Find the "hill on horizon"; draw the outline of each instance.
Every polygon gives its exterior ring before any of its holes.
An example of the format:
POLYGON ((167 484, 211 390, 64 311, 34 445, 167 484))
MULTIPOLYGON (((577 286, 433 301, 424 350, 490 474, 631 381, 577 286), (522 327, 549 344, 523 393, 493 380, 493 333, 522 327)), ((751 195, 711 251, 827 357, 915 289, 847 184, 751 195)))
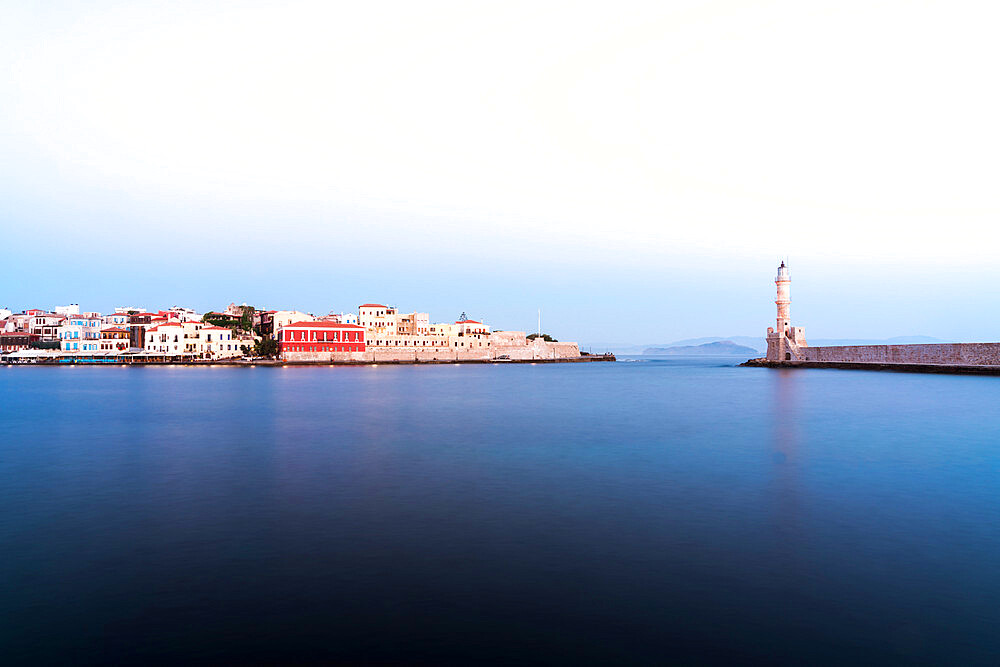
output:
POLYGON ((668 355, 687 356, 717 355, 722 356, 752 356, 758 354, 757 350, 751 347, 740 345, 728 340, 710 342, 698 345, 691 345, 647 348, 643 351, 644 355, 664 356, 668 355))

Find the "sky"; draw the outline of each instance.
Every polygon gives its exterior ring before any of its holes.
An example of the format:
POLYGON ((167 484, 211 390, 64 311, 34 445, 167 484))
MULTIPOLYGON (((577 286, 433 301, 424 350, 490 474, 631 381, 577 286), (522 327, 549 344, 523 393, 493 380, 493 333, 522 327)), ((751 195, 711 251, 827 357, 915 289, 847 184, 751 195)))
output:
POLYGON ((118 305, 220 309, 232 302, 325 313, 372 301, 430 313, 433 321, 452 321, 462 312, 502 329, 535 329, 540 308, 543 331, 587 345, 663 343, 696 336, 760 335, 774 322, 774 268, 786 257, 792 270, 792 321, 816 338, 874 338, 923 334, 950 340, 1000 340, 1000 215, 1000 89, 995 85, 1000 7, 988 2, 405 2, 7 2, 0 9, 0 306, 49 308, 70 302, 105 312, 118 305))

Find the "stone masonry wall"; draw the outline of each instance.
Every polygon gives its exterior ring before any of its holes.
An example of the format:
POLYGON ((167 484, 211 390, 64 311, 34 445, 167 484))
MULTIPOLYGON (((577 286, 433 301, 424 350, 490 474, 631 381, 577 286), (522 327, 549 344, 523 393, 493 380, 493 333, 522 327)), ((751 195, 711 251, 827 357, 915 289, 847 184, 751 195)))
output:
POLYGON ((870 345, 852 346, 807 347, 798 348, 804 361, 868 363, 909 364, 976 365, 1000 365, 1000 343, 961 343, 955 344, 870 345))
POLYGON ((459 361, 490 361, 504 354, 512 360, 545 360, 574 358, 581 357, 577 343, 549 343, 541 340, 525 341, 522 336, 521 344, 496 345, 480 348, 418 348, 376 347, 370 348, 364 352, 285 352, 282 357, 284 361, 295 362, 340 363, 352 362, 357 363, 459 361))

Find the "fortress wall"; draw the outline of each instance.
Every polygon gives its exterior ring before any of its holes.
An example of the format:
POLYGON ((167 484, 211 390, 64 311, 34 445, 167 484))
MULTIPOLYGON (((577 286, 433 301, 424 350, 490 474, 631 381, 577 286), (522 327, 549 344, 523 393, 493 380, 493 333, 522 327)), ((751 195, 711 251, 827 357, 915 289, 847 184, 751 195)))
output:
POLYGON ((526 332, 522 331, 495 331, 490 334, 491 346, 527 346, 526 336, 526 332))
POLYGON ((986 365, 1000 365, 1000 343, 957 343, 953 344, 874 345, 814 347, 799 347, 805 361, 865 363, 908 364, 986 365))
POLYGON ((505 344, 498 345, 494 343, 489 347, 476 348, 370 347, 364 352, 285 352, 282 360, 293 362, 341 363, 350 362, 373 363, 386 362, 489 361, 505 354, 512 360, 524 361, 578 358, 581 354, 577 343, 552 343, 537 339, 526 342, 522 336, 519 343, 514 335, 509 340, 502 340, 505 344))
POLYGON ((556 358, 554 359, 580 357, 580 351, 577 343, 567 342, 569 343, 558 342, 556 343, 544 343, 545 351, 551 353, 550 357, 547 356, 542 358, 556 358))
POLYGON ((578 344, 557 342, 553 343, 543 341, 538 338, 526 344, 502 345, 494 345, 492 349, 493 358, 503 355, 507 355, 513 360, 534 360, 575 358, 580 356, 578 344))

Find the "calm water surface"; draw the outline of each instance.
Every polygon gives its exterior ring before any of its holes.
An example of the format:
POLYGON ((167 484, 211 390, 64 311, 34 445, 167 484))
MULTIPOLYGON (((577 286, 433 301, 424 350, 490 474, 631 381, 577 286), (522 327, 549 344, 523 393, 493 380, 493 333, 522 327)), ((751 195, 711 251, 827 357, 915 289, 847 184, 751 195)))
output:
POLYGON ((997 664, 1000 655, 1000 379, 821 370, 735 369, 733 361, 668 359, 596 364, 330 368, 0 368, 0 650, 4 663, 156 663, 369 662, 389 663, 770 661, 790 664, 859 662, 997 664))

